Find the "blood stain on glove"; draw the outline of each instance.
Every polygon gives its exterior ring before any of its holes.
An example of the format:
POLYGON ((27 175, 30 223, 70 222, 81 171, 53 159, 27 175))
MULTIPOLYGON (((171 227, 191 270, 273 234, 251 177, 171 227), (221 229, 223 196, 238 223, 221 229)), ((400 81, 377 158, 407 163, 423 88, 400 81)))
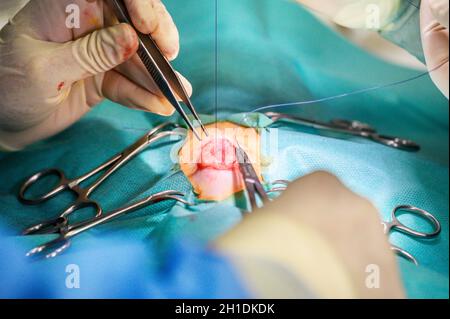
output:
POLYGON ((125 61, 129 59, 136 51, 139 45, 138 39, 136 33, 133 31, 131 31, 129 37, 130 38, 120 37, 117 39, 117 43, 122 49, 122 59, 125 61))
POLYGON ((60 92, 64 87, 65 86, 65 82, 60 82, 57 87, 58 92, 60 92))
POLYGON ((126 46, 124 50, 123 57, 124 60, 126 60, 134 53, 134 49, 132 47, 128 46, 126 46))
POLYGON ((199 199, 206 200, 213 200, 217 201, 224 200, 236 193, 245 189, 244 181, 239 169, 239 165, 236 155, 236 148, 238 145, 244 149, 248 155, 258 175, 261 178, 260 134, 253 128, 247 128, 228 122, 221 123, 213 124, 207 126, 209 137, 203 135, 201 141, 194 137, 191 131, 189 133, 187 139, 179 154, 180 167, 191 183, 199 199))

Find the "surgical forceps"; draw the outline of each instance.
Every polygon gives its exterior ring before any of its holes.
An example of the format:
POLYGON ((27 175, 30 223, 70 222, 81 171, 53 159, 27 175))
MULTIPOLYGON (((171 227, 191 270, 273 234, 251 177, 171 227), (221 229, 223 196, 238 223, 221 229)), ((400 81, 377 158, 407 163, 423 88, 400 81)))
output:
POLYGON ((258 208, 256 194, 258 194, 263 201, 268 201, 269 198, 263 186, 260 181, 258 176, 252 164, 250 159, 245 151, 239 146, 236 149, 236 158, 239 164, 240 171, 243 177, 244 182, 250 201, 252 211, 258 208))
MULTIPOLYGON (((381 223, 384 229, 384 234, 389 235, 392 231, 396 230, 412 237, 419 238, 428 239, 436 237, 440 234, 441 230, 441 226, 439 222, 432 214, 427 211, 413 206, 407 205, 402 205, 397 207, 392 211, 391 216, 391 221, 389 222, 385 221, 381 223), (401 211, 416 215, 425 219, 433 225, 433 229, 430 233, 418 231, 406 226, 400 222, 397 216, 401 211)), ((391 248, 394 252, 412 262, 416 265, 418 265, 416 258, 411 254, 405 250, 394 245, 391 245, 391 248)))
POLYGON ((416 152, 421 149, 420 145, 412 141, 396 137, 379 134, 374 128, 367 124, 357 121, 351 121, 339 119, 333 120, 327 123, 308 119, 297 116, 272 112, 264 114, 274 122, 282 120, 291 121, 298 124, 317 129, 330 131, 348 135, 351 135, 363 138, 382 144, 389 147, 411 152, 416 152))
POLYGON ((127 163, 150 145, 168 136, 181 136, 185 134, 180 131, 171 131, 177 125, 170 123, 165 123, 156 127, 147 133, 136 142, 122 152, 116 155, 103 164, 89 172, 77 178, 71 179, 67 178, 64 172, 59 169, 54 168, 41 171, 30 177, 22 186, 19 193, 19 198, 24 204, 33 205, 42 203, 52 198, 66 190, 72 191, 78 198, 66 209, 61 214, 58 218, 52 219, 38 224, 28 228, 23 232, 24 235, 57 233, 63 228, 67 227, 69 223, 69 216, 75 212, 85 208, 94 208, 96 212, 95 217, 100 218, 103 214, 102 208, 98 202, 90 199, 90 195, 109 177, 120 168, 127 163), (49 176, 57 176, 60 182, 52 189, 46 193, 36 198, 28 198, 26 194, 30 187, 40 180, 49 176), (102 172, 100 176, 87 187, 83 188, 80 184, 102 172))
MULTIPOLYGON (((194 126, 178 101, 177 96, 185 103, 197 123, 199 123, 206 136, 208 134, 189 97, 183 84, 171 65, 150 35, 144 34, 135 29, 138 35, 139 47, 137 53, 151 76, 159 88, 162 93, 181 116, 188 126, 199 140, 201 139, 194 126)), ((123 0, 108 0, 108 1, 116 16, 119 22, 128 24, 134 28, 131 17, 123 0)))
POLYGON ((53 258, 59 255, 68 248, 70 247, 72 238, 92 228, 123 216, 146 206, 166 200, 174 200, 187 205, 194 205, 178 196, 184 196, 183 193, 175 191, 164 191, 145 198, 130 205, 113 211, 109 213, 94 217, 88 220, 71 225, 68 225, 66 220, 62 220, 61 223, 67 225, 58 229, 58 237, 42 245, 35 247, 25 255, 29 257, 41 254, 46 251, 51 251, 44 257, 49 258, 53 258))

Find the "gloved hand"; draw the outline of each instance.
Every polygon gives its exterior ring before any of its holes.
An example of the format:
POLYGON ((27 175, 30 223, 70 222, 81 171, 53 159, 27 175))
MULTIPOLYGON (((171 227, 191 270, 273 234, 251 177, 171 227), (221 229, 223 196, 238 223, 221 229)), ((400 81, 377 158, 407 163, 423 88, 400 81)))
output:
POLYGON ((422 40, 428 70, 431 71, 430 75, 432 79, 437 86, 446 97, 449 98, 449 0, 422 0, 421 13, 421 18, 422 40))
POLYGON ((222 237, 215 244, 215 248, 231 257, 252 291, 254 290, 260 298, 403 298, 404 294, 395 258, 381 226, 381 221, 378 213, 371 203, 350 191, 335 177, 324 172, 316 172, 291 183, 286 191, 276 200, 266 203, 264 207, 245 217, 244 221, 222 237), (379 278, 370 276, 373 265, 382 274, 379 278), (371 284, 377 284, 375 279, 379 279, 377 290, 371 284), (299 286, 292 290, 295 283, 299 286))
MULTIPOLYGON (((0 31, 0 148, 15 150, 55 134, 68 127, 105 98, 109 99, 129 107, 152 112, 162 115, 171 115, 174 110, 156 87, 136 54, 138 46, 137 34, 129 25, 123 24, 116 25, 110 10, 102 0, 32 0, 0 31), (80 28, 69 28, 66 22, 73 22, 70 9, 74 5, 80 9, 80 28)), ((179 51, 179 35, 173 20, 160 0, 125 0, 136 27, 143 33, 151 34, 167 57, 174 60, 179 51)), ((191 91, 191 85, 182 77, 189 94, 191 91)))
POLYGON ((296 0, 301 4, 312 10, 325 15, 338 25, 350 28, 366 28, 370 11, 368 10, 369 6, 378 6, 380 15, 379 18, 379 28, 383 27, 390 22, 392 18, 400 7, 402 0, 296 0))
MULTIPOLYGON (((422 44, 426 62, 428 68, 431 72, 431 77, 437 86, 448 99, 449 96, 449 70, 448 66, 449 50, 449 37, 448 33, 449 9, 449 4, 448 0, 422 0, 420 16, 422 33, 422 44)), ((296 0, 314 11, 324 14, 337 24, 351 28, 362 28, 373 27, 373 25, 367 26, 368 21, 374 22, 368 18, 372 11, 367 9, 375 4, 379 9, 379 31, 390 25, 396 17, 399 10, 407 6, 416 10, 411 3, 404 0, 296 0)))

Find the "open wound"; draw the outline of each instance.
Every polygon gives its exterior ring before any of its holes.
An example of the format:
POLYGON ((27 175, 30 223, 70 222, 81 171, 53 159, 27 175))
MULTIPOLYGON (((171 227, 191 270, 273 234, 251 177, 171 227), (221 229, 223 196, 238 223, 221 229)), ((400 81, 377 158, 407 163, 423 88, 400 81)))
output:
POLYGON ((244 127, 228 122, 222 122, 206 126, 209 136, 202 134, 202 141, 199 141, 190 131, 185 143, 179 153, 179 160, 181 169, 193 186, 195 192, 200 200, 213 200, 217 201, 224 200, 236 193, 245 189, 244 183, 236 156, 236 148, 241 147, 246 152, 260 179, 262 180, 261 173, 260 135, 256 129, 244 127))

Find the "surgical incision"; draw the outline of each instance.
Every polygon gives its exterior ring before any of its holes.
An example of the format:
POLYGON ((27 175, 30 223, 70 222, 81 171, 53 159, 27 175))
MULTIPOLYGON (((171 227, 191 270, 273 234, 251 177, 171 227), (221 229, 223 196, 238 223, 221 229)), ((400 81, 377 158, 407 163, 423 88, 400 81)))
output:
POLYGON ((221 123, 213 124, 206 126, 209 136, 202 135, 202 142, 195 138, 190 132, 185 144, 180 151, 179 156, 181 169, 191 182, 196 193, 200 199, 221 201, 229 197, 245 188, 243 179, 239 169, 239 164, 236 157, 236 147, 242 147, 248 155, 257 173, 261 177, 260 135, 254 128, 247 128, 228 122, 221 123))

